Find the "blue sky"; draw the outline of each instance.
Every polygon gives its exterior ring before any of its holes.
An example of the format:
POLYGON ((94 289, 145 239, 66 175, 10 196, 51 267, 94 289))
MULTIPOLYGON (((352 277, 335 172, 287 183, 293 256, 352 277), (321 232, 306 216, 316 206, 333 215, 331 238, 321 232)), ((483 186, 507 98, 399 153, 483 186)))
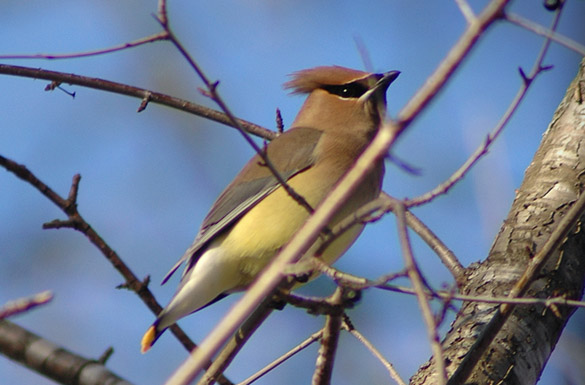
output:
MULTIPOLYGON (((83 216, 140 277, 152 275, 152 289, 161 303, 166 303, 175 289, 177 278, 161 288, 158 283, 191 242, 212 201, 253 153, 235 130, 155 104, 136 114, 139 100, 68 85, 63 88, 76 92, 75 100, 62 92, 44 92, 45 81, 4 76, 0 77, 0 154, 23 164, 59 193, 66 196, 74 173, 82 174, 78 204, 83 216)), ((463 31, 465 22, 454 2, 394 1, 237 1, 195 2, 183 0, 168 3, 173 29, 210 78, 220 80, 219 91, 236 116, 273 129, 275 109, 281 109, 286 127, 293 119, 304 99, 281 89, 290 72, 315 66, 335 64, 360 69, 365 68, 354 41, 363 41, 375 71, 401 70, 402 75, 388 90, 389 113, 394 116, 425 81, 463 31)), ((72 230, 41 230, 42 223, 64 216, 45 198, 11 174, 0 171, 0 303, 48 289, 56 293, 52 304, 12 319, 19 324, 83 356, 97 357, 110 345, 116 350, 107 366, 136 384, 160 384, 187 355, 170 335, 163 336, 148 355, 139 355, 139 340, 154 317, 132 293, 114 289, 123 279, 85 238, 72 230)), ((521 84, 518 67, 529 70, 540 49, 542 37, 501 21, 486 34, 446 88, 397 143, 392 153, 423 172, 414 176, 389 163, 383 189, 396 197, 415 197, 435 187, 460 166, 498 121, 521 84)), ((430 205, 414 210, 466 264, 485 258, 542 135, 576 70, 580 56, 555 44, 544 62, 555 66, 539 78, 511 122, 485 159, 453 190, 430 205)), ((109 47, 160 31, 152 15, 156 10, 156 1, 3 1, 0 7, 0 54, 66 53, 109 47)), ((197 92, 202 83, 170 44, 161 42, 114 54, 71 60, 5 60, 1 62, 104 78, 158 91, 213 107, 213 103, 197 92)), ((358 327, 394 365, 406 380, 431 354, 415 298, 367 290, 359 306, 348 313, 358 327)), ((229 378, 242 379, 318 330, 323 320, 289 307, 272 315, 228 371, 229 378)), ((393 217, 389 216, 370 227, 335 267, 372 278, 402 269, 393 217)), ((386 371, 351 337, 343 334, 333 383, 387 383, 386 371)), ((574 355, 576 341, 583 343, 583 311, 577 312, 551 360, 541 384, 557 384, 569 356, 574 355)), ((308 383, 314 363, 316 345, 257 383, 308 383)), ((234 296, 179 322, 195 341, 200 341, 239 296, 234 296)), ((569 0, 561 21, 560 32, 585 44, 585 1, 569 0)), ((415 251, 425 273, 436 287, 453 281, 429 249, 415 240, 415 251)), ((36 384, 51 383, 5 359, 0 359, 0 372, 5 383, 36 384)), ((553 15, 536 2, 514 2, 510 10, 547 27, 553 15)), ((327 295, 333 286, 324 279, 302 289, 306 294, 327 295)), ((474 2, 476 10, 488 2, 474 2)))

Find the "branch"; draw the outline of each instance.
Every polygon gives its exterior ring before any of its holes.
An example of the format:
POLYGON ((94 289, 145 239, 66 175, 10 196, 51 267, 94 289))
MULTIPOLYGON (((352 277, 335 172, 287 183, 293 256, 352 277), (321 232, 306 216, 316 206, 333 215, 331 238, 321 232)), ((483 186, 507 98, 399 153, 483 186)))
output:
POLYGON ((421 273, 414 258, 408 234, 405 217, 405 205, 399 204, 396 209, 397 224, 401 247, 406 269, 410 280, 414 288, 421 311, 427 330, 428 336, 435 361, 435 369, 438 374, 438 384, 442 385, 446 384, 446 376, 445 361, 436 323, 431 309, 427 299, 421 273))
POLYGON ((45 291, 34 295, 35 296, 30 297, 17 299, 6 303, 4 306, 0 307, 0 320, 25 312, 29 310, 38 306, 43 305, 49 302, 53 299, 53 295, 51 291, 45 291))
POLYGON ((337 348, 343 316, 343 308, 340 306, 343 301, 343 288, 338 287, 330 299, 331 305, 338 305, 338 310, 337 314, 327 314, 321 341, 321 346, 319 350, 316 362, 316 367, 312 379, 312 385, 330 385, 334 363, 334 360, 337 348))
MULTIPOLYGON (((511 103, 497 124, 487 136, 485 140, 458 170, 445 181, 431 191, 412 199, 408 199, 405 204, 409 207, 421 205, 429 202, 438 196, 447 193, 456 183, 462 179, 481 158, 487 154, 491 145, 499 136, 527 94, 530 87, 538 76, 543 72, 552 68, 543 66, 544 58, 551 42, 548 39, 543 45, 537 58, 529 74, 525 74, 521 67, 518 69, 523 80, 520 87, 511 103)), ((560 12, 556 12, 551 26, 551 30, 555 31, 560 19, 560 12)))
MULTIPOLYGON (((73 74, 19 66, 0 64, 0 74, 4 74, 37 79, 49 80, 54 82, 71 84, 138 98, 144 101, 163 105, 208 119, 234 128, 234 123, 224 113, 175 97, 141 88, 131 86, 102 79, 83 76, 73 74)), ((252 134, 269 140, 277 136, 274 132, 252 123, 241 119, 236 119, 240 126, 252 134)), ((145 102, 140 107, 144 110, 145 102)))
MULTIPOLYGON (((550 261, 571 231, 585 213, 585 194, 581 194, 580 198, 560 221, 539 252, 531 260, 523 274, 513 287, 508 297, 512 299, 523 296, 541 272, 544 265, 550 261)), ((483 330, 465 358, 457 370, 450 379, 449 384, 460 384, 465 383, 477 363, 493 342, 496 336, 510 316, 515 307, 515 303, 504 303, 499 308, 497 312, 483 330)))
MULTIPOLYGON (((83 218, 77 209, 77 195, 81 176, 78 174, 74 176, 71 188, 67 199, 61 197, 24 166, 17 163, 0 155, 0 165, 37 189, 58 207, 68 216, 68 220, 55 220, 43 225, 45 229, 68 227, 79 231, 85 235, 91 243, 95 245, 100 251, 124 278, 125 282, 121 287, 128 288, 136 293, 156 316, 162 309, 148 288, 149 276, 141 282, 117 254, 83 218)), ((188 351, 193 350, 196 346, 178 326, 175 324, 169 328, 172 332, 188 351)), ((232 383, 222 377, 221 380, 226 384, 232 383)), ((210 362, 204 364, 209 367, 210 362)))
POLYGON ((388 371, 392 379, 399 385, 407 385, 402 379, 391 363, 387 360, 384 357, 373 345, 370 341, 365 338, 353 325, 350 321, 348 317, 344 317, 343 328, 345 329, 368 349, 384 366, 388 371))
POLYGON ((169 36, 164 32, 138 39, 134 41, 125 43, 112 47, 82 52, 66 54, 44 54, 22 55, 10 54, 4 55, 0 55, 0 60, 7 59, 45 59, 49 60, 60 59, 65 59, 80 58, 92 56, 96 56, 115 52, 162 40, 166 40, 169 36))
POLYGON ((220 108, 231 122, 233 127, 237 128, 246 141, 254 150, 262 160, 263 164, 268 168, 282 187, 290 196, 310 213, 314 211, 313 207, 287 183, 268 157, 266 152, 256 144, 228 107, 219 94, 218 89, 219 81, 211 82, 202 69, 195 61, 178 39, 171 29, 166 12, 166 6, 158 8, 164 13, 157 18, 167 34, 169 39, 198 75, 206 86, 207 90, 204 94, 212 99, 220 108))
MULTIPOLYGON (((377 220, 387 213, 395 211, 395 207, 399 204, 398 200, 382 192, 378 198, 368 203, 341 221, 332 229, 327 239, 319 249, 317 254, 328 246, 331 242, 353 226, 358 223, 369 222, 373 222, 377 220)), ((453 253, 423 222, 411 212, 407 210, 405 214, 407 224, 437 255, 441 261, 451 273, 458 283, 462 282, 465 278, 463 274, 464 268, 453 253)), ((407 200, 407 204, 413 201, 407 200)))
POLYGON ((314 333, 310 336, 304 341, 266 366, 262 369, 238 384, 239 385, 248 385, 254 382, 284 362, 309 346, 321 338, 323 334, 323 330, 318 330, 320 331, 314 333))
POLYGON ((475 15, 472 9, 468 3, 467 4, 467 0, 455 0, 456 3, 467 22, 469 24, 473 23, 475 20, 475 15))
MULTIPOLYGON (((461 289, 464 294, 490 294, 495 297, 506 296, 513 298, 524 294, 541 299, 554 298, 580 299, 584 291, 585 261, 583 255, 585 237, 578 224, 584 220, 585 195, 580 180, 585 170, 583 155, 585 139, 582 130, 585 105, 579 91, 585 79, 585 60, 582 60, 578 74, 569 87, 546 131, 541 144, 526 173, 515 200, 486 261, 469 267, 466 272, 467 282, 461 289)), ((536 382, 562 331, 575 308, 567 306, 514 306, 508 305, 492 306, 467 301, 462 306, 452 327, 443 342, 451 371, 455 372, 448 384, 503 382, 507 381, 527 384, 536 382)), ((413 378, 413 384, 428 384, 427 380, 432 375, 427 364, 413 378)))
POLYGON ((232 361, 248 340, 258 328, 267 318, 273 310, 270 306, 272 299, 268 297, 245 322, 231 338, 206 371, 198 383, 198 385, 208 385, 213 384, 216 380, 220 379, 223 372, 232 361))
POLYGON ((33 370, 42 375, 59 383, 70 385, 101 385, 105 384, 114 385, 131 385, 130 383, 110 371, 98 360, 90 359, 77 355, 6 320, 0 320, 0 350, 9 358, 33 370))
POLYGON ((423 86, 409 101, 399 114, 399 121, 406 127, 430 102, 444 86, 458 67, 469 53, 485 30, 495 21, 502 16, 502 13, 509 0, 494 0, 489 3, 483 12, 470 23, 463 34, 434 72, 427 80, 423 86))
POLYGON ((534 33, 538 35, 543 36, 585 57, 585 46, 563 35, 556 32, 554 28, 548 29, 534 22, 519 15, 507 11, 504 15, 505 19, 511 23, 534 33))

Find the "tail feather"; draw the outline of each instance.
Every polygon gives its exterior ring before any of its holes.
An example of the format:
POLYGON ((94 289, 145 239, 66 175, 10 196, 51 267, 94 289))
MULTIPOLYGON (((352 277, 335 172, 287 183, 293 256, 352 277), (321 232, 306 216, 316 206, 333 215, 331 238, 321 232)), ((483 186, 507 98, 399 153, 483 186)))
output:
POLYGON ((141 353, 143 354, 147 352, 153 345, 166 329, 158 330, 157 324, 156 322, 150 326, 144 335, 141 341, 141 353))

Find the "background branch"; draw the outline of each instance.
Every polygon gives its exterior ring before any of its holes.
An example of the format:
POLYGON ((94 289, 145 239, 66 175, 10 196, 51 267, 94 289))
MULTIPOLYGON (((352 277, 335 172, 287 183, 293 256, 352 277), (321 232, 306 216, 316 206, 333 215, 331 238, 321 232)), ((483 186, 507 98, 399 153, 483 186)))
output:
POLYGON ((0 348, 3 354, 22 365, 26 366, 40 374, 60 383, 72 385, 101 385, 105 384, 118 385, 131 385, 129 382, 108 370, 105 366, 94 359, 89 359, 75 354, 12 323, 6 320, 0 320, 0 348))

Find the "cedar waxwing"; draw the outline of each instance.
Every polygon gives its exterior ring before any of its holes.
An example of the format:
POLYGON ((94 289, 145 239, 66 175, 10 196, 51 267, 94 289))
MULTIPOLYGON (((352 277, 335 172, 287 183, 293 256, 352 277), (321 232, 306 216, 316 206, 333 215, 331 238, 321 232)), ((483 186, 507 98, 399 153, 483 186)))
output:
MULTIPOLYGON (((163 285, 185 260, 186 266, 176 293, 143 337, 141 351, 146 352, 164 331, 179 319, 212 303, 233 292, 245 289, 311 215, 309 211, 286 192, 260 157, 256 154, 221 194, 209 211, 192 245, 163 280, 163 285)), ((323 66, 294 73, 285 87, 293 89, 293 93, 307 93, 308 97, 289 130, 278 136, 266 146, 265 153, 282 178, 294 191, 305 199, 312 208, 316 208, 369 144, 384 118, 387 88, 399 75, 398 70, 380 74, 373 74, 336 66, 323 66)), ((329 224, 329 229, 363 205, 379 196, 384 170, 382 159, 363 180, 329 224)), ((330 265, 352 244, 363 229, 364 224, 356 224, 330 244, 319 257, 330 265)), ((306 255, 314 254, 323 240, 319 238, 306 255)))

